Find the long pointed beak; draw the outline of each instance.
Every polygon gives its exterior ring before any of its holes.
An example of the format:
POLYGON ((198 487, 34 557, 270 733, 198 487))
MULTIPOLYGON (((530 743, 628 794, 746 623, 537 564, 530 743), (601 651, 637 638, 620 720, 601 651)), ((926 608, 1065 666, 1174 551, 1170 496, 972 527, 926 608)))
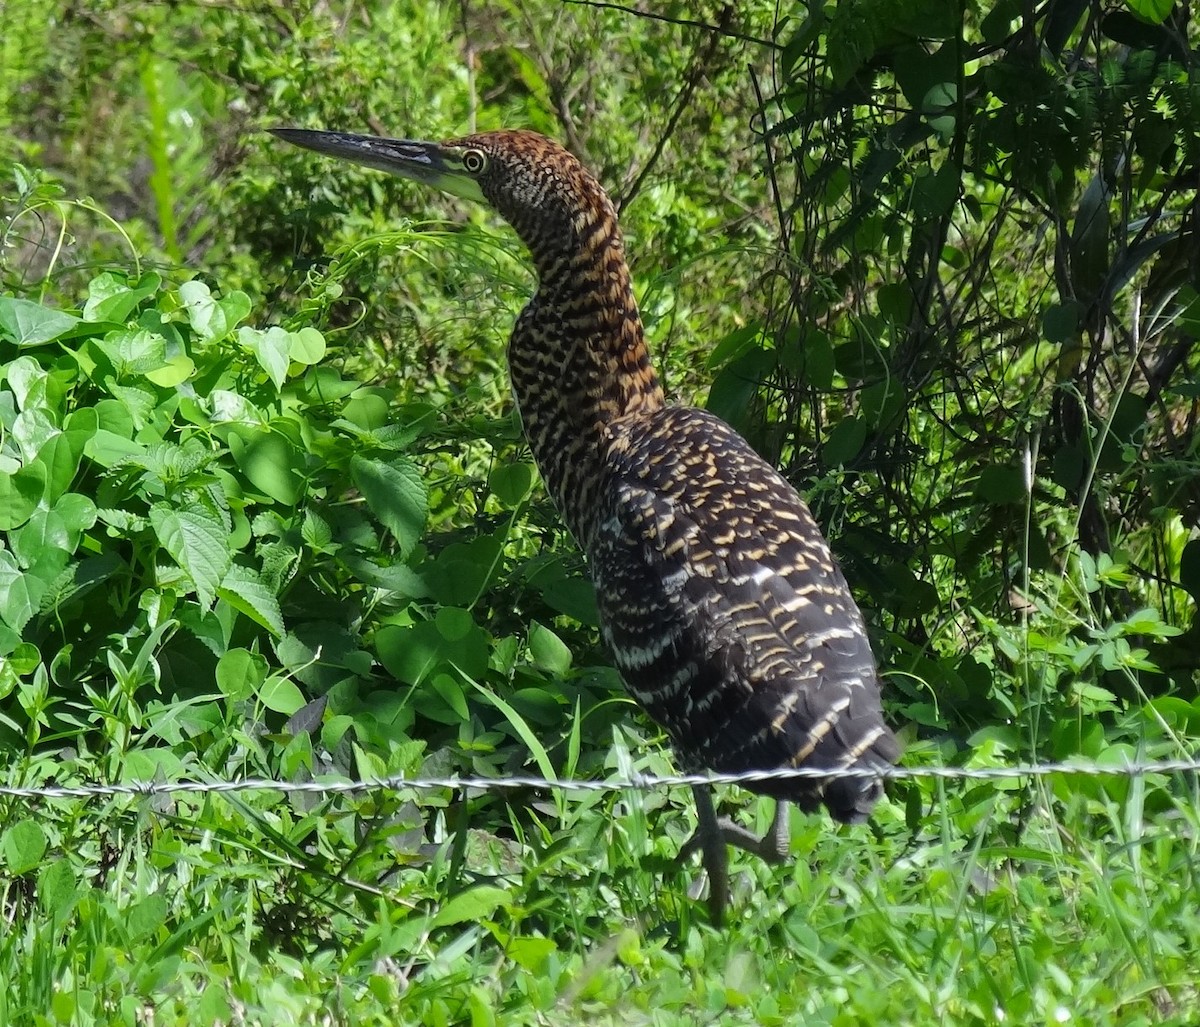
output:
POLYGON ((469 199, 484 200, 477 183, 458 166, 447 160, 448 153, 441 143, 392 139, 341 132, 287 128, 272 128, 270 132, 280 138, 297 146, 427 184, 469 199))

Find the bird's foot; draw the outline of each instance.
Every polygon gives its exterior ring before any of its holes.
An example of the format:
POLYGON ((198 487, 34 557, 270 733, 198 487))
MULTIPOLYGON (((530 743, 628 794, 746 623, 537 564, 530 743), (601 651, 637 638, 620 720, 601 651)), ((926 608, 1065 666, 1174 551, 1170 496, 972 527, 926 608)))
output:
POLYGON ((771 828, 762 838, 725 817, 717 818, 708 788, 694 785, 693 792, 696 802, 698 822, 697 830, 680 851, 678 859, 681 863, 699 851, 709 880, 709 900, 710 916, 715 927, 721 925, 728 900, 729 884, 727 847, 732 845, 754 854, 770 864, 777 864, 785 860, 789 851, 787 803, 778 800, 771 828))

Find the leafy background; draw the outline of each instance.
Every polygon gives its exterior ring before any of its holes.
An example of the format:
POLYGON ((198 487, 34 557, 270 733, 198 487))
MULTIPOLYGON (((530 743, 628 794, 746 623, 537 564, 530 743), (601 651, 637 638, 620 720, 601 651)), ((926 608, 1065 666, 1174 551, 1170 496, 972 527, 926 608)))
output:
MULTIPOLYGON (((284 147, 261 130, 280 123, 439 139, 476 127, 529 126, 565 140, 618 200, 644 316, 671 394, 725 416, 810 496, 869 618, 907 765, 982 768, 1069 758, 1103 764, 1190 757, 1200 736, 1196 293, 1197 31, 1188 7, 1155 1, 656 4, 654 15, 581 3, 76 4, 7 0, 0 49, 0 736, 10 788, 267 777, 296 782, 393 774, 618 778, 673 768, 660 731, 635 712, 599 646, 583 563, 538 483, 509 402, 502 341, 533 284, 517 242, 487 211, 284 147)), ((1 1021, 15 1023, 889 1023, 1194 1022, 1197 1012, 1197 776, 1162 775, 894 783, 869 828, 794 816, 790 866, 738 861, 733 924, 717 934, 694 899, 698 870, 673 861, 692 824, 686 792, 434 791, 0 798, 1 1021)), ((771 806, 729 788, 727 808, 762 828, 771 806)))

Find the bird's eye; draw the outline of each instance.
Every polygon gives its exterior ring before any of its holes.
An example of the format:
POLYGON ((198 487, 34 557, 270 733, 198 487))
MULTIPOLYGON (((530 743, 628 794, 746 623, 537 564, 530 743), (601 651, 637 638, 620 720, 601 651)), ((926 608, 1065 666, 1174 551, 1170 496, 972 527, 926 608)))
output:
POLYGON ((475 149, 469 149, 464 152, 462 159, 462 163, 465 170, 472 174, 477 174, 481 172, 486 165, 486 157, 482 151, 475 149))

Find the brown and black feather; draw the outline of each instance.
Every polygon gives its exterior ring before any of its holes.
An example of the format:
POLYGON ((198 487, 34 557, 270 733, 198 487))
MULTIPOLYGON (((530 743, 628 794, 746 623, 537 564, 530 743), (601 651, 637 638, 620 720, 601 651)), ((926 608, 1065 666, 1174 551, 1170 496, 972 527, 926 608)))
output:
MULTIPOLYGON (((603 636, 631 695, 666 729, 687 769, 726 772, 801 767, 884 767, 897 759, 898 743, 882 718, 878 676, 860 612, 820 530, 797 492, 730 427, 702 410, 666 405, 647 351, 614 210, 605 192, 577 160, 560 146, 532 132, 498 132, 454 141, 487 152, 491 164, 479 182, 484 193, 522 236, 538 269, 539 289, 519 319, 508 350, 514 391, 530 444, 548 489, 585 553, 596 590, 603 636)), ((749 787, 811 809, 823 802, 838 820, 865 818, 881 791, 875 778, 764 781, 749 787)))

